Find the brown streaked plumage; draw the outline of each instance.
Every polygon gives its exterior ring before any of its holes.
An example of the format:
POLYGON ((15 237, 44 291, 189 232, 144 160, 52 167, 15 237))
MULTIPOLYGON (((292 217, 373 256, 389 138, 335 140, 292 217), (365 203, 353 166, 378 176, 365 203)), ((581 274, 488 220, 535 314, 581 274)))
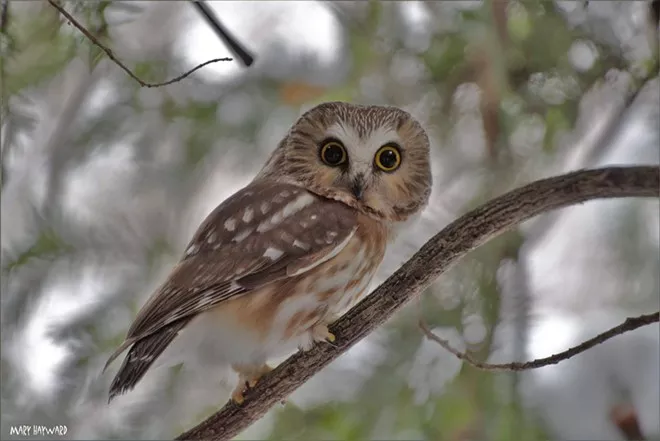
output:
POLYGON ((314 342, 335 339, 326 328, 364 295, 399 224, 421 211, 427 203, 431 187, 431 178, 428 139, 422 127, 406 112, 393 107, 363 106, 334 102, 319 105, 302 115, 278 146, 255 179, 216 208, 198 229, 181 260, 167 279, 142 308, 129 330, 125 341, 109 359, 106 367, 126 349, 131 347, 110 388, 110 398, 133 388, 149 368, 183 362, 199 356, 233 367, 239 373, 239 383, 231 397, 241 403, 244 384, 252 385, 270 369, 265 362, 299 348, 308 349, 314 342))

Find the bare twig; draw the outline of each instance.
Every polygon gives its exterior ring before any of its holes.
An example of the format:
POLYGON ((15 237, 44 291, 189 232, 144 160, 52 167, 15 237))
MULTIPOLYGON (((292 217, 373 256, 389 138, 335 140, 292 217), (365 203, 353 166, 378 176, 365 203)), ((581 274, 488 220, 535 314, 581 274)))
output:
POLYGON ((318 345, 307 352, 295 354, 268 374, 252 389, 247 392, 245 402, 240 406, 230 403, 196 427, 180 435, 177 439, 229 440, 261 417, 273 406, 283 400, 310 378, 382 324, 409 301, 414 299, 438 277, 469 252, 496 236, 522 222, 541 213, 594 199, 625 197, 657 197, 660 193, 660 169, 656 166, 612 167, 574 172, 534 182, 494 199, 453 222, 426 243, 416 254, 372 293, 330 327, 336 338, 334 345, 318 345))
POLYGON ((151 88, 160 87, 175 83, 189 76, 196 71, 210 64, 223 61, 232 61, 233 59, 229 57, 212 59, 196 66, 192 69, 168 81, 157 83, 153 83, 145 82, 136 75, 118 59, 110 49, 104 45, 90 32, 54 0, 47 1, 55 8, 75 27, 89 39, 92 43, 98 47, 116 64, 143 87, 151 88))
POLYGON ((545 366, 557 364, 562 361, 573 357, 616 336, 653 323, 659 322, 660 318, 660 311, 657 312, 628 318, 622 323, 594 337, 564 351, 547 357, 536 359, 526 362, 516 362, 497 364, 482 362, 475 360, 468 354, 462 352, 452 347, 447 340, 442 339, 433 333, 428 327, 424 320, 420 319, 418 325, 427 338, 437 343, 458 358, 477 368, 492 371, 521 371, 539 368, 545 366))

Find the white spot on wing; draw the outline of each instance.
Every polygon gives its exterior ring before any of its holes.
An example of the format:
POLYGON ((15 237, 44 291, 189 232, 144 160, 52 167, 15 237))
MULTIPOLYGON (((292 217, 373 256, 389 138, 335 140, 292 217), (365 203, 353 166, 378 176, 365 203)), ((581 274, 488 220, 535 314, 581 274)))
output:
POLYGON ((276 248, 270 247, 265 251, 263 256, 272 260, 276 260, 283 255, 283 251, 276 248))
POLYGON ((226 230, 231 232, 235 230, 236 222, 236 220, 232 218, 229 218, 224 222, 224 226, 226 230))
POLYGON ((250 235, 253 231, 253 230, 249 228, 242 231, 242 232, 236 235, 233 239, 234 242, 240 242, 242 241, 250 235))
POLYGON ((190 245, 186 251, 186 255, 189 256, 196 254, 199 250, 199 246, 196 244, 194 243, 190 245))
POLYGON ((252 208, 246 208, 243 215, 243 222, 248 223, 252 220, 253 216, 254 213, 252 208))
POLYGON ((208 236, 207 241, 210 245, 211 244, 216 241, 217 237, 217 235, 215 232, 211 232, 208 236))
POLYGON ((281 231, 279 237, 284 241, 288 243, 292 243, 295 239, 293 236, 286 231, 281 231))
POLYGON ((270 208, 270 204, 267 202, 262 202, 260 205, 260 210, 262 214, 266 214, 270 208))
POLYGON ((258 225, 257 232, 262 233, 271 229, 280 223, 286 218, 306 207, 314 202, 315 197, 308 193, 303 193, 287 204, 282 209, 275 213, 267 220, 258 225))
POLYGON ((293 245, 295 247, 301 248, 302 249, 306 251, 310 248, 309 244, 306 243, 298 240, 294 240, 293 245))

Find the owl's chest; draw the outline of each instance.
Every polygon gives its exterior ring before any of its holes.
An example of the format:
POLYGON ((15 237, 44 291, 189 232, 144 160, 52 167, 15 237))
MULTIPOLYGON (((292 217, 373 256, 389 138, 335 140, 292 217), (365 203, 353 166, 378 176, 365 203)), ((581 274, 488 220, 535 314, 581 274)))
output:
POLYGON ((345 249, 329 262, 327 262, 317 275, 310 275, 306 281, 308 295, 312 296, 327 307, 327 313, 332 316, 336 316, 344 312, 358 301, 366 292, 369 285, 383 258, 385 249, 384 244, 370 242, 366 237, 357 237, 345 249))
MULTIPOLYGON (((256 354, 280 355, 298 347, 309 346, 312 328, 319 323, 328 324, 332 322, 362 298, 368 291, 369 284, 383 259, 387 243, 388 230, 373 221, 361 219, 356 232, 347 244, 337 255, 300 275, 272 284, 246 296, 228 302, 220 308, 221 318, 215 321, 226 326, 231 322, 234 329, 242 329, 254 337, 254 347, 248 351, 247 343, 243 345, 246 351, 256 354)), ((234 335, 244 335, 240 332, 232 331, 234 335)))
POLYGON ((332 322, 357 302, 367 293, 369 285, 383 258, 387 242, 387 231, 379 226, 364 222, 343 250, 330 260, 311 270, 282 288, 288 290, 286 298, 278 307, 274 318, 276 328, 282 329, 286 336, 299 334, 319 322, 332 322))

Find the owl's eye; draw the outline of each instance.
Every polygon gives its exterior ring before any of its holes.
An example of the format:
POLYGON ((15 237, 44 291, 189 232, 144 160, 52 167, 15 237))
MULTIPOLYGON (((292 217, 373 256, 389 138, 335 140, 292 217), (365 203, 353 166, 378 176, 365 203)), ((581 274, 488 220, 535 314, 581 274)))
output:
POLYGON ((401 160, 401 155, 398 148, 392 145, 385 145, 380 148, 376 154, 374 160, 376 167, 381 170, 387 172, 391 172, 395 170, 400 166, 401 160))
POLYGON ((346 151, 344 147, 340 142, 336 141, 328 141, 322 146, 321 150, 320 155, 324 163, 330 166, 337 166, 342 164, 346 162, 347 158, 346 151))

